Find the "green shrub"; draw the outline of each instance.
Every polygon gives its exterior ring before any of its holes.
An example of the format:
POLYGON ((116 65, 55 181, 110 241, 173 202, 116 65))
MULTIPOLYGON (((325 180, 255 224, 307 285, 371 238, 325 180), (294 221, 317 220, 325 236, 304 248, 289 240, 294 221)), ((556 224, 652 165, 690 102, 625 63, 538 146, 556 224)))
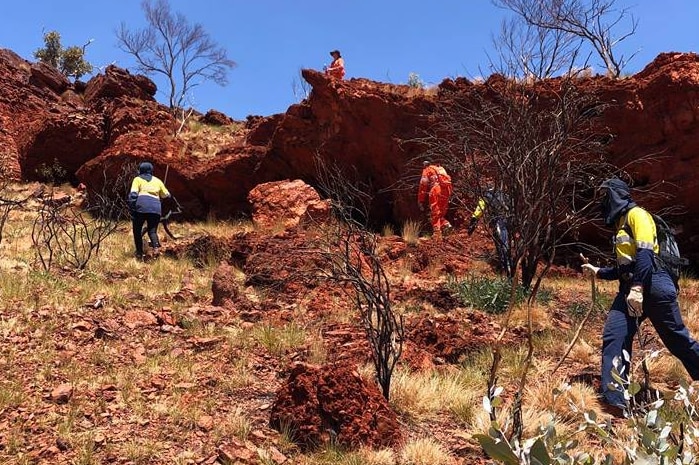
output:
MULTIPOLYGON (((498 314, 503 312, 507 309, 509 302, 511 290, 511 280, 501 277, 492 278, 488 277, 470 276, 460 280, 449 278, 447 285, 449 290, 465 305, 470 305, 490 313, 498 314)), ((520 288, 516 291, 515 301, 519 302, 523 301, 525 297, 525 291, 520 288)))
MULTIPOLYGON (((503 313, 508 308, 512 285, 509 278, 501 277, 469 276, 459 280, 451 276, 447 282, 447 287, 458 300, 464 305, 469 305, 487 312, 495 314, 503 313)), ((543 304, 549 303, 553 298, 553 293, 550 289, 540 288, 536 297, 536 301, 543 304)), ((529 291, 521 287, 517 287, 515 295, 515 303, 523 303, 528 297, 529 291)))
POLYGON ((85 49, 93 40, 88 41, 84 46, 71 46, 65 49, 61 43, 61 35, 56 31, 50 31, 44 34, 44 39, 45 47, 35 50, 34 55, 40 62, 45 63, 57 69, 64 75, 68 77, 73 77, 77 80, 83 76, 92 73, 94 67, 89 62, 85 60, 85 49))
MULTIPOLYGON (((582 449, 576 436, 586 433, 609 450, 624 451, 623 465, 649 465, 653 464, 696 465, 699 448, 696 440, 699 436, 699 394, 694 387, 682 381, 673 393, 642 392, 642 386, 632 378, 628 379, 620 374, 619 360, 615 360, 615 367, 612 374, 618 388, 630 402, 624 410, 625 430, 617 428, 613 422, 598 417, 594 411, 573 411, 581 417, 578 426, 573 430, 564 434, 557 433, 554 424, 556 414, 552 410, 549 424, 541 426, 535 435, 530 437, 514 437, 507 425, 501 426, 498 421, 493 421, 488 430, 474 436, 489 457, 496 463, 508 465, 533 464, 606 465, 613 464, 611 453, 597 459, 582 449)), ((484 410, 490 414, 504 405, 500 396, 504 390, 498 386, 483 402, 484 410)), ((564 385, 553 390, 554 400, 564 394, 569 386, 564 385)), ((658 352, 654 352, 649 357, 656 357, 658 352)))
POLYGON ((417 73, 411 72, 408 77, 408 86, 409 86, 416 89, 424 89, 425 85, 425 84, 417 73))
POLYGON ((55 158, 54 159, 52 164, 42 163, 36 168, 35 173, 39 181, 50 184, 58 185, 66 180, 68 173, 65 167, 55 158))

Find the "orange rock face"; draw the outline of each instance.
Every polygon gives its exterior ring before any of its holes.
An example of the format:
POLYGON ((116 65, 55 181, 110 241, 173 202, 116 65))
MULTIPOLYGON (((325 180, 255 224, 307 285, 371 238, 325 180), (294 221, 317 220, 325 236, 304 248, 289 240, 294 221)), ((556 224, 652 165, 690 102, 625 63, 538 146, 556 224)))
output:
POLYGON ((323 367, 299 363, 294 366, 286 383, 277 393, 277 397, 272 408, 270 423, 276 429, 290 428, 294 433, 294 440, 307 450, 332 441, 337 444, 348 447, 368 446, 377 448, 395 445, 400 441, 401 435, 396 414, 392 411, 375 384, 366 383, 351 366, 328 364, 323 367))
MULTIPOLYGON (((44 65, 27 62, 9 50, 0 50, 0 170, 7 178, 37 180, 43 168, 57 164, 65 171, 64 179, 98 190, 106 183, 113 182, 122 165, 148 159, 154 163, 157 177, 168 172, 167 183, 190 218, 229 217, 252 214, 251 191, 260 184, 297 178, 314 188, 319 189, 318 159, 342 172, 347 180, 372 195, 370 219, 377 226, 419 218, 415 200, 419 164, 414 162, 423 150, 417 140, 425 135, 438 106, 448 105, 453 91, 467 93, 480 86, 464 79, 446 80, 437 88, 428 92, 402 85, 384 84, 363 79, 332 80, 317 71, 303 70, 303 76, 313 89, 308 99, 292 106, 283 114, 266 117, 249 117, 247 121, 230 123, 226 116, 210 110, 207 123, 235 127, 236 135, 203 156, 195 155, 183 139, 174 135, 180 124, 168 110, 154 100, 155 86, 149 79, 112 66, 85 84, 72 83, 44 65)), ((691 53, 663 53, 636 75, 615 81, 601 76, 581 79, 581 85, 597 93, 609 106, 602 119, 612 139, 607 146, 609 159, 619 166, 628 166, 637 186, 659 185, 657 190, 668 195, 652 197, 639 196, 637 201, 655 211, 677 205, 685 214, 672 219, 680 226, 678 237, 682 248, 690 258, 699 258, 698 211, 699 181, 695 176, 699 146, 699 56, 691 53)))
POLYGON ((285 229, 295 227, 302 223, 311 224, 326 221, 330 216, 330 208, 329 201, 321 199, 315 190, 301 180, 282 181, 260 184, 250 191, 248 198, 252 206, 253 220, 256 226, 266 228, 279 226, 285 229))

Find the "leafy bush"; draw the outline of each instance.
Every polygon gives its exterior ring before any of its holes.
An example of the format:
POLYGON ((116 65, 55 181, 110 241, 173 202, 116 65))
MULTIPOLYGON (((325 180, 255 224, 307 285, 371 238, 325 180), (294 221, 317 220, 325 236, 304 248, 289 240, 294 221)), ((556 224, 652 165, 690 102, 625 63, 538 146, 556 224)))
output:
MULTIPOLYGON (((649 465, 654 464, 695 465, 699 456, 699 412, 696 407, 699 403, 699 393, 694 387, 682 382, 673 393, 662 395, 658 391, 642 393, 641 385, 629 376, 628 380, 619 370, 618 359, 613 374, 618 389, 622 391, 629 404, 624 411, 627 425, 633 433, 629 436, 625 433, 617 434, 613 423, 607 420, 599 419, 594 411, 577 412, 582 417, 578 427, 566 435, 558 435, 555 428, 555 413, 551 412, 551 421, 530 438, 514 437, 496 421, 492 422, 487 433, 474 435, 484 450, 495 462, 510 465, 531 464, 606 465, 614 463, 611 454, 607 454, 598 461, 582 449, 575 436, 584 433, 591 435, 608 450, 623 451, 623 465, 649 465)), ((504 390, 498 386, 491 395, 483 399, 483 408, 490 414, 503 405, 500 395, 504 390)), ((564 395, 569 385, 553 391, 554 398, 564 395)), ((658 356, 656 351, 650 357, 658 356)))
POLYGON ((39 180, 45 183, 57 185, 65 181, 67 177, 68 173, 65 167, 54 157, 53 164, 41 163, 35 170, 36 175, 39 180))
POLYGON ((92 73, 93 67, 84 57, 86 48, 93 40, 88 41, 84 46, 71 46, 65 49, 61 43, 61 35, 56 31, 51 31, 44 34, 44 39, 45 47, 35 51, 34 55, 40 62, 45 63, 57 69, 63 74, 68 77, 73 77, 77 80, 84 75, 92 73))
POLYGON ((417 89, 424 89, 425 85, 425 84, 417 73, 413 72, 409 73, 407 85, 411 87, 417 89))
MULTIPOLYGON (((489 278, 491 277, 470 276, 460 280, 450 277, 447 283, 447 288, 465 305, 471 305, 487 312, 496 314, 503 313, 508 307, 512 285, 509 279, 503 277, 489 278)), ((526 291, 521 287, 516 290, 515 301, 518 303, 524 301, 527 295, 526 291)))
MULTIPOLYGON (((577 300, 569 303, 565 308, 566 313, 575 320, 579 320, 583 318, 590 309, 592 303, 589 298, 586 300, 577 300)), ((595 308, 592 311, 591 315, 600 315, 605 313, 611 305, 611 300, 609 296, 601 293, 597 291, 595 308)))

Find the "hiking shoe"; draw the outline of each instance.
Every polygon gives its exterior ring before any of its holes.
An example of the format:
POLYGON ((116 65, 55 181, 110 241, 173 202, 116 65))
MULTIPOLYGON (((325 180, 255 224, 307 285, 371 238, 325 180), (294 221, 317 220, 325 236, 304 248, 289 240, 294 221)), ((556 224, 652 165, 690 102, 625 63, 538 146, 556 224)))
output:
POLYGON ((134 258, 140 261, 144 261, 144 254, 142 253, 134 253, 134 258))
POLYGON ((603 401, 600 404, 602 412, 607 414, 614 418, 622 419, 626 418, 625 409, 624 407, 615 405, 609 404, 603 401))

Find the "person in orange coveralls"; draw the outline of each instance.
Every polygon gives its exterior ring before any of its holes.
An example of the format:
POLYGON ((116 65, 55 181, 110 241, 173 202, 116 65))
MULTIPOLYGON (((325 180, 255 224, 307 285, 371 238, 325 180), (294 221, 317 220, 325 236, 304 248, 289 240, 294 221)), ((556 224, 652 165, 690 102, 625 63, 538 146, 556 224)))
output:
POLYGON ((339 50, 334 50, 329 53, 334 58, 330 66, 325 68, 325 74, 340 80, 344 79, 345 72, 344 61, 341 55, 339 50))
POLYGON ((450 229, 452 226, 445 218, 447 211, 450 197, 453 189, 452 185, 451 178, 446 171, 441 165, 433 163, 429 160, 423 161, 423 169, 420 181, 418 193, 418 204, 421 211, 424 211, 424 202, 428 197, 431 215, 431 221, 434 235, 437 239, 441 239, 443 229, 450 229))

